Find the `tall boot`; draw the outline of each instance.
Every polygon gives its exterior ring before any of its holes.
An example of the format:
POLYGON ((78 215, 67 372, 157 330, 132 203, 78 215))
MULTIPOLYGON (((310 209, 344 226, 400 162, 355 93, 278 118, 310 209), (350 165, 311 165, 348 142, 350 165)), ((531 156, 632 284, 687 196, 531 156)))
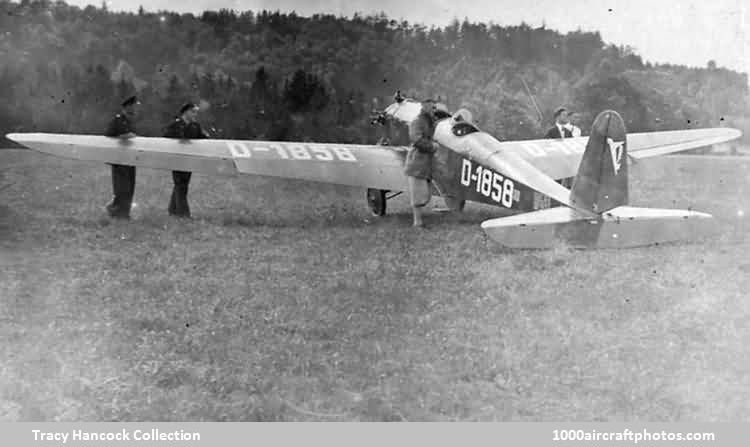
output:
POLYGON ((178 217, 190 217, 190 210, 187 197, 189 183, 191 176, 191 172, 173 171, 173 178, 174 186, 168 209, 169 214, 178 217))
POLYGON ((131 199, 132 201, 132 189, 130 185, 131 176, 130 169, 134 167, 112 164, 111 167, 113 191, 113 198, 106 208, 109 215, 114 218, 129 218, 131 199))

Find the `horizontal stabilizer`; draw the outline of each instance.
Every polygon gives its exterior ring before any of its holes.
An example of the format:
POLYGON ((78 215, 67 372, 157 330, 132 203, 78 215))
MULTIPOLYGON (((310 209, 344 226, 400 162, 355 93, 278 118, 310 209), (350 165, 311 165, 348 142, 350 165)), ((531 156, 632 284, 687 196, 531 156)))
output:
POLYGON ((621 206, 608 211, 597 218, 589 218, 574 210, 562 207, 553 208, 485 221, 481 225, 488 236, 503 245, 514 248, 549 249, 561 242, 575 248, 628 248, 680 241, 688 241, 712 235, 717 230, 712 215, 688 210, 675 210, 621 206))

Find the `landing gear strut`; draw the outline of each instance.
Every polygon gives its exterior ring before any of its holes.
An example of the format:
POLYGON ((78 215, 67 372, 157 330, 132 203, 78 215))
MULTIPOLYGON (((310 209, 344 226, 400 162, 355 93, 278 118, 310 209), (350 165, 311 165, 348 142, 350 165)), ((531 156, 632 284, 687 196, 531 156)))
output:
POLYGON ((371 211, 374 216, 383 216, 386 214, 387 200, 395 197, 401 194, 401 192, 395 193, 387 197, 388 190, 384 190, 368 188, 367 193, 367 202, 371 211))
POLYGON ((387 203, 386 194, 387 191, 383 190, 375 189, 367 189, 367 202, 369 207, 371 211, 374 216, 384 216, 386 213, 386 201, 387 203))
POLYGON ((446 205, 446 211, 456 211, 460 212, 464 210, 466 200, 452 197, 443 197, 446 205))

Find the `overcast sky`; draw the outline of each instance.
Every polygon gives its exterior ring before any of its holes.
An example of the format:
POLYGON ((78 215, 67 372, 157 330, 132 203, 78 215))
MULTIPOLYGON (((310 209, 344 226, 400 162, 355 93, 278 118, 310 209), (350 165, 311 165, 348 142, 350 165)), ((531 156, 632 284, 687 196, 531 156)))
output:
MULTIPOLYGON (((136 10, 141 2, 148 11, 165 10, 197 13, 206 9, 267 10, 293 11, 306 16, 316 13, 332 13, 351 17, 356 12, 384 12, 390 17, 431 25, 444 26, 454 19, 497 23, 503 25, 519 24, 523 21, 535 26, 545 23, 547 27, 565 32, 580 28, 584 30, 599 30, 606 42, 633 46, 646 61, 665 62, 703 67, 713 58, 718 65, 750 73, 750 19, 746 0, 489 0, 410 0, 180 0, 107 0, 110 10, 136 10)), ((90 4, 100 5, 102 1, 66 0, 70 3, 83 6, 90 4)))

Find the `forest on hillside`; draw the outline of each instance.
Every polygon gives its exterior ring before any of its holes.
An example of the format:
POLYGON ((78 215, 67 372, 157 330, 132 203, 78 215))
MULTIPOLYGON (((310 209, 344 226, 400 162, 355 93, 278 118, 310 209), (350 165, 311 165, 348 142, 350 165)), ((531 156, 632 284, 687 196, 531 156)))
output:
POLYGON ((341 17, 320 14, 309 17, 269 11, 206 11, 199 15, 158 12, 121 13, 91 6, 82 9, 60 1, 38 0, 0 1, 0 134, 18 131, 101 133, 124 97, 137 93, 144 106, 136 128, 141 135, 158 136, 181 104, 191 100, 202 105, 201 120, 219 138, 325 141, 373 143, 376 135, 369 119, 373 110, 387 106, 396 89, 418 99, 440 98, 452 109, 467 107, 482 128, 501 139, 539 139, 551 122, 552 111, 562 104, 580 113, 584 132, 599 111, 610 107, 622 113, 630 132, 722 126, 740 127, 750 142, 750 99, 747 75, 723 68, 708 60, 702 68, 646 63, 630 48, 607 44, 596 31, 562 33, 542 27, 496 25, 463 21, 440 28, 393 20, 384 15, 341 17))

